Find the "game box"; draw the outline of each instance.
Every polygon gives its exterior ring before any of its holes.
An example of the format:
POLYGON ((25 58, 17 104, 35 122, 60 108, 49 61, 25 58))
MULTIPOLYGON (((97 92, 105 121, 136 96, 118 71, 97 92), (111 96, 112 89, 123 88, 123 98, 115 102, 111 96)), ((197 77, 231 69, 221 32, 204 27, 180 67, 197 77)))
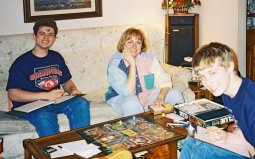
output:
POLYGON ((201 99, 191 102, 185 103, 177 105, 174 106, 174 112, 180 116, 184 118, 189 120, 192 123, 202 127, 206 128, 209 126, 226 124, 234 121, 233 117, 229 114, 228 110, 224 106, 209 100, 205 99, 201 99))
POLYGON ((153 106, 153 105, 148 107, 151 112, 155 115, 161 115, 163 113, 167 114, 168 113, 172 113, 173 111, 173 105, 169 104, 171 103, 166 103, 165 106, 153 106))

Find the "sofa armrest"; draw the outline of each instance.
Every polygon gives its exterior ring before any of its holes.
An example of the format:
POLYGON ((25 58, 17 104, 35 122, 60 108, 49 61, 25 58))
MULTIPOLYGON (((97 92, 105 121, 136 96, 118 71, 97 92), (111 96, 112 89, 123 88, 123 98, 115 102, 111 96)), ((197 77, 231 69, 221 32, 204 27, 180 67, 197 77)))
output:
POLYGON ((179 81, 183 82, 183 83, 185 86, 185 88, 189 88, 188 81, 191 80, 192 76, 192 71, 189 69, 181 67, 182 66, 178 67, 173 65, 170 65, 165 63, 161 63, 161 65, 166 72, 167 73, 171 76, 173 83, 174 86, 174 83, 179 81))
POLYGON ((188 81, 191 80, 192 75, 192 71, 191 70, 186 68, 180 67, 175 66, 164 63, 161 63, 161 65, 167 74, 169 74, 172 80, 173 85, 173 89, 174 88, 181 91, 183 95, 185 102, 190 102, 195 100, 195 95, 193 91, 189 88, 188 81))

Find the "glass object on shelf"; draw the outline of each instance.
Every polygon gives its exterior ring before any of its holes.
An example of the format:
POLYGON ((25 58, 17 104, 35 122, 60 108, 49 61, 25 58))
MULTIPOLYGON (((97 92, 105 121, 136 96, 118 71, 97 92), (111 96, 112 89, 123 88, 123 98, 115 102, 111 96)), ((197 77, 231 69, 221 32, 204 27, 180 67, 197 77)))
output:
POLYGON ((246 19, 247 29, 255 29, 255 17, 247 17, 246 19))
POLYGON ((253 22, 251 21, 253 21, 252 17, 247 17, 246 21, 247 23, 247 29, 248 29, 252 28, 253 22))
POLYGON ((249 0, 248 2, 249 12, 251 13, 255 13, 255 0, 249 0))
POLYGON ((250 12, 250 0, 247 0, 247 4, 246 9, 247 14, 251 13, 250 12))

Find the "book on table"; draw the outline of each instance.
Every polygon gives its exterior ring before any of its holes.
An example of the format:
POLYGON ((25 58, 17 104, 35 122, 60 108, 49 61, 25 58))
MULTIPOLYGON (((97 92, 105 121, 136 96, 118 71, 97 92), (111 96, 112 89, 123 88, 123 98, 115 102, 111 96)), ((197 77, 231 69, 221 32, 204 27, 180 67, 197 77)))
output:
POLYGON ((209 126, 226 124, 234 121, 234 119, 229 113, 227 109, 222 105, 206 99, 200 99, 194 101, 177 105, 174 106, 174 112, 180 116, 188 120, 192 123, 194 124, 205 128, 209 126))
POLYGON ((52 101, 46 100, 39 100, 32 102, 29 103, 16 108, 13 110, 6 113, 6 114, 18 117, 20 117, 25 114, 36 110, 43 107, 53 104, 58 104, 71 99, 75 97, 82 96, 85 94, 80 94, 78 95, 65 95, 61 97, 56 100, 52 101))

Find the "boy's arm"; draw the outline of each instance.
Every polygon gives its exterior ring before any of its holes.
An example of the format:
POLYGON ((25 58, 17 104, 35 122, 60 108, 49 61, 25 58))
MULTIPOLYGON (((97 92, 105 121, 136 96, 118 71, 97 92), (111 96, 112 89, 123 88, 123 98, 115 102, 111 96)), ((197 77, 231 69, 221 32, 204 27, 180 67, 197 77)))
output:
POLYGON ((11 101, 24 102, 30 102, 38 100, 55 100, 62 96, 62 90, 58 89, 53 90, 48 92, 32 92, 19 89, 9 89, 8 92, 8 97, 9 97, 11 101))
POLYGON ((255 149, 250 143, 246 141, 246 144, 248 148, 250 154, 253 159, 255 159, 255 149))
POLYGON ((234 135, 235 133, 238 137, 242 138, 241 139, 245 144, 248 149, 251 156, 252 158, 254 156, 255 158, 254 154, 255 156, 255 149, 244 137, 242 132, 239 128, 235 128, 233 132, 234 135))
POLYGON ((63 89, 64 87, 65 92, 69 93, 70 95, 81 94, 81 93, 76 87, 73 81, 71 79, 66 82, 67 83, 62 84, 63 89))
POLYGON ((220 143, 225 143, 237 145, 248 147, 247 148, 251 156, 254 156, 255 154, 254 148, 244 137, 242 132, 238 127, 233 130, 233 132, 227 132, 218 128, 214 126, 208 128, 209 135, 209 139, 211 142, 220 143))

